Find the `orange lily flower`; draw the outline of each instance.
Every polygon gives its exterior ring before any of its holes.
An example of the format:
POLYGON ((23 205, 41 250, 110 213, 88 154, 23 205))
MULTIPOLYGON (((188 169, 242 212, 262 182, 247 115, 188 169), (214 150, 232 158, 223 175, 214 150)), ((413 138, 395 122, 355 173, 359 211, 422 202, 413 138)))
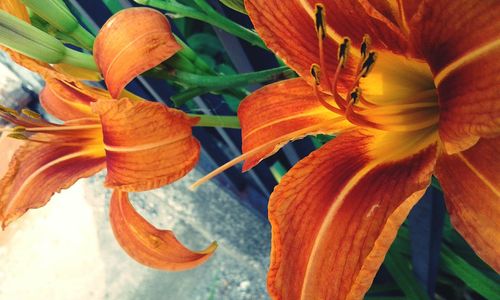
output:
POLYGON ((256 30, 270 49, 299 74, 300 78, 283 81, 258 90, 243 101, 238 110, 241 125, 244 154, 209 175, 195 186, 238 162, 245 160, 244 170, 248 170, 291 140, 310 134, 325 133, 339 136, 295 165, 283 178, 272 194, 269 203, 269 217, 272 227, 271 263, 268 278, 269 293, 276 299, 361 299, 370 286, 400 226, 428 186, 433 173, 439 178, 453 224, 483 260, 499 272, 500 188, 500 136, 500 62, 500 1, 368 1, 246 0, 245 5, 256 30))
POLYGON ((195 267, 207 260, 218 246, 214 243, 202 251, 192 251, 182 245, 171 231, 156 229, 136 212, 129 201, 127 192, 137 192, 158 188, 181 178, 195 166, 199 158, 200 146, 190 130, 199 120, 188 116, 184 112, 144 100, 123 90, 126 83, 141 72, 158 64, 179 50, 180 46, 172 46, 175 42, 165 17, 161 13, 146 9, 128 9, 112 17, 96 39, 95 57, 100 69, 106 69, 105 78, 115 97, 126 96, 118 100, 113 99, 105 90, 88 86, 76 80, 52 76, 46 76, 46 85, 40 96, 42 105, 47 111, 65 122, 61 125, 45 121, 32 111, 24 110, 20 113, 0 106, 0 116, 18 126, 10 129, 4 129, 11 137, 27 141, 14 154, 6 173, 0 181, 0 221, 4 227, 24 214, 28 209, 40 207, 46 204, 54 193, 71 186, 77 179, 90 176, 106 167, 107 171, 105 186, 114 189, 110 205, 110 221, 117 241, 130 256, 142 264, 158 269, 173 270, 183 270, 195 267), (110 50, 105 41, 114 40, 116 34, 121 35, 121 30, 126 30, 136 23, 123 24, 121 20, 129 21, 136 18, 162 24, 155 31, 142 34, 139 39, 134 39, 123 47, 124 51, 110 50), (126 64, 122 59, 133 60, 135 55, 140 55, 133 70, 120 68, 103 67, 107 62, 126 64), (142 56, 145 48, 151 56, 142 56), (145 46, 152 40, 162 40, 145 46))

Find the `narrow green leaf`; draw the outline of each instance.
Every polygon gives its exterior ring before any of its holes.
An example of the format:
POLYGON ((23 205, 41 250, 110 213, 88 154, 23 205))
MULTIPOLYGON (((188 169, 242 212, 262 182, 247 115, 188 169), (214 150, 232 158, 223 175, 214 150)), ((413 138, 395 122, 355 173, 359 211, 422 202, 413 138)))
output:
POLYGON ((397 284, 399 285, 408 300, 418 300, 429 299, 426 293, 417 279, 410 269, 409 261, 401 256, 397 254, 390 250, 385 259, 384 264, 397 284))
POLYGON ((444 245, 443 246, 441 254, 443 268, 451 272, 465 283, 469 287, 487 299, 497 299, 500 294, 500 280, 495 281, 489 278, 462 258, 454 253, 448 246, 444 245))

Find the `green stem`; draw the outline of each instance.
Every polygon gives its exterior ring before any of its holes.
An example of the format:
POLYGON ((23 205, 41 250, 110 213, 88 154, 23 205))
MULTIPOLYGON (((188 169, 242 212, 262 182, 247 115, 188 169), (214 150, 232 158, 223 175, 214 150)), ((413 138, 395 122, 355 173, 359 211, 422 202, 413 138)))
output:
POLYGON ((96 64, 92 55, 85 53, 76 51, 72 49, 68 48, 66 48, 66 52, 64 57, 61 62, 62 63, 70 64, 75 66, 80 67, 91 70, 98 71, 100 71, 99 70, 96 64))
POLYGON ((236 97, 240 99, 245 97, 249 94, 243 90, 236 89, 230 90, 223 88, 215 89, 211 87, 196 87, 192 88, 189 88, 182 91, 171 97, 170 99, 177 108, 183 105, 187 102, 195 97, 208 93, 219 94, 224 93, 236 97))
POLYGON ((205 87, 210 87, 216 89, 247 85, 257 83, 276 80, 281 76, 286 76, 294 73, 287 67, 279 67, 262 71, 239 74, 231 75, 222 75, 216 76, 195 74, 181 71, 175 71, 171 72, 164 70, 155 70, 151 72, 151 75, 167 79, 190 86, 205 87))
POLYGON ((39 16, 54 27, 59 31, 72 37, 79 42, 80 46, 91 51, 95 37, 86 30, 78 23, 77 19, 73 16, 68 8, 62 0, 48 0, 44 1, 36 0, 23 0, 23 3, 39 16))
POLYGON ((220 28, 225 31, 246 41, 255 46, 265 49, 267 49, 265 45, 256 32, 248 29, 219 14, 212 7, 210 12, 202 12, 197 9, 181 4, 173 0, 168 1, 156 0, 133 0, 140 4, 147 5, 165 10, 186 17, 196 19, 220 28))
POLYGON ((241 128, 240 125, 238 118, 235 116, 225 116, 211 115, 207 115, 187 114, 191 117, 196 117, 200 118, 199 122, 194 126, 203 127, 217 127, 232 128, 237 129, 241 128))

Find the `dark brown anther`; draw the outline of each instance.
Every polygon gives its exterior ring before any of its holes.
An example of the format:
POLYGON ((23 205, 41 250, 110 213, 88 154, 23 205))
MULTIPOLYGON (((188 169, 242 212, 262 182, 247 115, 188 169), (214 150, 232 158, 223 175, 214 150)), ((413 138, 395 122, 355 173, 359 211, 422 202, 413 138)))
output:
POLYGON ((369 52, 368 56, 364 61, 362 65, 361 72, 360 71, 361 77, 366 77, 373 67, 377 58, 376 52, 370 51, 372 52, 369 52))

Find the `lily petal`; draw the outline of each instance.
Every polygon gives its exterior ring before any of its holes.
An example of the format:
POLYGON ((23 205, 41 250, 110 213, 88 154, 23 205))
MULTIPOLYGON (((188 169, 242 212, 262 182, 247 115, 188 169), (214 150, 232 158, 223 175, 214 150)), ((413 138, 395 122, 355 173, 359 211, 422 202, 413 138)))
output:
POLYGON ((299 139, 308 135, 321 134, 333 134, 348 127, 350 123, 323 107, 316 97, 311 86, 302 79, 298 78, 279 82, 264 87, 253 93, 242 101, 238 109, 238 115, 242 130, 242 148, 243 154, 267 143, 269 147, 261 152, 247 159, 244 164, 243 171, 247 171, 256 165, 263 159, 275 153, 289 141, 299 139), (283 136, 285 140, 278 140, 283 136))
POLYGON ((452 155, 443 154, 439 157, 435 171, 444 191, 447 207, 451 217, 452 224, 459 231, 472 247, 476 253, 498 272, 500 272, 500 251, 498 247, 500 243, 500 205, 500 178, 497 173, 500 168, 500 138, 493 139, 482 139, 473 147, 463 152, 452 155))
MULTIPOLYGON (((394 9, 388 4, 381 5, 383 1, 348 1, 326 0, 322 1, 306 0, 291 0, 287 1, 271 0, 245 0, 246 9, 256 30, 269 48, 281 58, 302 77, 312 82, 313 80, 310 75, 310 68, 313 63, 319 63, 319 48, 314 23, 316 3, 322 3, 326 9, 327 35, 324 46, 324 52, 326 56, 326 67, 331 77, 338 64, 337 55, 338 45, 343 42, 344 37, 350 37, 354 49, 358 49, 365 34, 369 34, 375 48, 413 56, 418 56, 410 47, 404 30, 400 28, 401 19, 397 5, 394 9)), ((345 70, 341 80, 351 80, 358 60, 348 59, 348 66, 345 70)), ((359 50, 353 49, 350 55, 360 58, 359 50)), ((322 86, 324 90, 328 90, 328 86, 323 82, 322 86)))
POLYGON ((93 50, 95 59, 103 75, 109 91, 113 98, 117 98, 125 86, 136 76, 156 66, 176 53, 182 48, 176 41, 171 31, 170 25, 167 19, 163 14, 156 10, 141 7, 125 9, 114 15, 104 24, 95 41, 93 50))
POLYGON ((413 20, 411 25, 415 46, 420 49, 428 62, 435 77, 434 81, 438 90, 440 105, 440 134, 447 152, 451 154, 467 149, 476 143, 480 137, 492 137, 500 134, 500 101, 499 97, 500 75, 500 20, 498 16, 500 12, 500 2, 492 0, 478 1, 455 1, 438 0, 424 2, 420 8, 418 16, 413 20))
POLYGON ((4 1, 0 1, 0 10, 2 10, 26 22, 31 24, 31 23, 28 12, 24 4, 19 0, 2 0, 4 1))
POLYGON ((192 135, 191 127, 197 120, 189 118, 186 114, 181 111, 169 108, 162 104, 145 101, 137 102, 124 98, 120 100, 100 100, 92 105, 94 111, 100 115, 105 145, 108 174, 106 180, 106 186, 124 191, 142 191, 157 188, 181 178, 195 166, 199 158, 200 146, 198 142, 192 135))
MULTIPOLYGON (((105 160, 102 151, 91 147, 59 145, 65 141, 63 137, 59 137, 48 144, 42 144, 35 142, 28 142, 17 150, 10 163, 7 172, 0 181, 0 219, 3 228, 24 214, 27 210, 44 206, 50 199, 53 194, 74 184, 78 179, 91 176, 105 167, 105 160)), ((46 134, 38 134, 33 137, 49 141, 56 137, 46 134)), ((67 141, 75 139, 67 138, 67 141)))
POLYGON ((96 116, 91 110, 90 104, 96 101, 95 94, 91 94, 91 88, 86 89, 82 88, 82 84, 77 85, 76 83, 64 81, 54 78, 47 78, 45 87, 40 94, 40 102, 42 106, 47 112, 61 120, 69 120, 96 116))
MULTIPOLYGON (((306 1, 292 0, 287 1, 273 0, 245 0, 245 6, 249 16, 256 30, 269 48, 275 53, 289 66, 297 72, 300 76, 312 84, 314 80, 310 74, 311 65, 315 63, 319 65, 319 50, 317 37, 314 20, 314 4, 310 4, 306 1)), ((335 32, 335 40, 331 38, 326 38, 324 42, 325 63, 329 74, 333 74, 338 64, 337 55, 330 55, 337 52, 339 43, 343 41, 342 36, 338 36, 335 32)), ((352 60, 348 60, 348 64, 344 71, 345 75, 340 80, 350 80, 355 72, 355 62, 352 60)), ((328 91, 329 87, 326 80, 321 82, 323 89, 328 91)))
POLYGON ((153 268, 171 271, 180 271, 190 269, 198 266, 210 258, 217 247, 217 243, 214 242, 204 250, 195 252, 190 250, 181 244, 176 238, 173 232, 168 230, 160 230, 154 227, 135 211, 129 200, 127 192, 122 192, 115 190, 112 196, 110 206, 110 220, 114 235, 121 246, 132 258, 142 264, 153 268))
POLYGON ((0 135, 0 153, 2 153, 3 159, 2 157, 2 162, 0 164, 0 179, 4 176, 8 169, 9 162, 14 154, 18 148, 24 144, 24 141, 7 137, 8 133, 4 132, 4 133, 0 135))
MULTIPOLYGON (((406 157, 385 158, 382 149, 387 142, 386 137, 359 131, 351 131, 341 135, 295 165, 284 177, 271 196, 269 206, 269 217, 272 227, 271 265, 268 277, 268 289, 275 299, 361 299, 368 289, 389 247, 410 210, 422 195, 428 185, 436 157, 436 146, 432 143, 418 150, 408 152, 406 157)), ((404 146, 402 142, 393 139, 390 144, 404 146)))

